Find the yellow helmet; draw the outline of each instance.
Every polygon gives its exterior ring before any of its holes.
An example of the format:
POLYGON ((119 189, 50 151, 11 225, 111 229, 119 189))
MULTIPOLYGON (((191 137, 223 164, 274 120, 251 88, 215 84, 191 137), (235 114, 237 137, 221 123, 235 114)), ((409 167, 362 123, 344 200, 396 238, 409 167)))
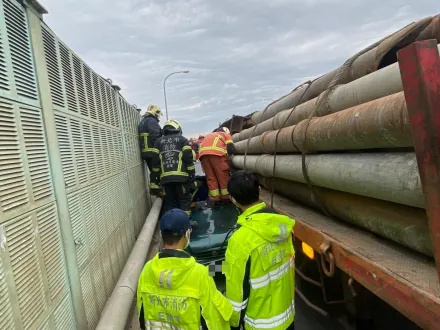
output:
POLYGON ((180 131, 181 135, 182 133, 182 129, 180 123, 176 120, 171 119, 167 121, 164 125, 164 130, 166 126, 168 126, 174 128, 176 130, 180 131))
POLYGON ((163 114, 159 106, 155 104, 150 104, 147 109, 147 113, 151 113, 149 114, 156 116, 158 118, 163 115, 163 114))

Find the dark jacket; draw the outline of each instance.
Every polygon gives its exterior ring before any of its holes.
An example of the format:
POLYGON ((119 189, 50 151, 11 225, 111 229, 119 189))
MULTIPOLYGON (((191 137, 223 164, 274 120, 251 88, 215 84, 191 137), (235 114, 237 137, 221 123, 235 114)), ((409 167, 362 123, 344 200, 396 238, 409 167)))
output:
POLYGON ((155 116, 147 114, 147 115, 143 117, 138 127, 139 138, 141 150, 142 158, 144 159, 148 157, 153 157, 152 153, 155 143, 163 134, 159 124, 159 120, 155 116))
POLYGON ((156 184, 179 183, 188 183, 194 178, 195 168, 193 161, 193 157, 192 150, 187 139, 177 132, 164 130, 165 135, 156 141, 154 148, 153 169, 153 173, 157 175, 152 178, 156 184))

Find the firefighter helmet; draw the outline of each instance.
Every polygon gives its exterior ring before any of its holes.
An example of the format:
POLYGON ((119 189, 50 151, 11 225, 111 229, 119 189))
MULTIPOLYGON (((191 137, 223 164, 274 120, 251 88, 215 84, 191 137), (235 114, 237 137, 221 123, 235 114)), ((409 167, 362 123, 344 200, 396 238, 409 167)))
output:
POLYGON ((147 112, 154 116, 158 118, 163 115, 163 114, 159 106, 154 104, 150 104, 147 109, 147 112))
POLYGON ((176 120, 170 119, 172 120, 168 120, 164 125, 164 130, 168 129, 166 128, 171 128, 171 130, 179 131, 180 134, 182 134, 182 129, 180 123, 176 120))
POLYGON ((221 128, 225 133, 230 134, 230 130, 226 127, 223 127, 221 128))

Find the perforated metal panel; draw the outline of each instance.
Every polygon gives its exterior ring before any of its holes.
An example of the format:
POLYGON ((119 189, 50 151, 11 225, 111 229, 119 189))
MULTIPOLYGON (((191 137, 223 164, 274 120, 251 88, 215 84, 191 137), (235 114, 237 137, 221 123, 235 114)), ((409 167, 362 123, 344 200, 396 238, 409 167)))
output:
POLYGON ((138 145, 137 128, 140 118, 139 113, 112 87, 111 82, 103 78, 85 63, 42 22, 40 26, 28 23, 28 15, 34 15, 16 0, 0 0, 0 284, 0 329, 77 329, 72 302, 56 199, 52 180, 53 166, 49 159, 45 126, 55 127, 59 149, 50 151, 59 154, 64 182, 68 206, 67 210, 73 234, 80 278, 80 295, 84 304, 89 329, 94 329, 125 263, 147 212, 145 179, 138 145), (43 75, 48 87, 40 90, 37 84, 43 75), (54 114, 54 123, 47 122, 46 111, 54 114), (34 66, 41 68, 43 64, 47 71, 39 69, 38 76, 34 66), (35 63, 34 56, 40 60, 35 63))
POLYGON ((86 296, 91 289, 98 294, 96 308, 87 311, 89 323, 99 316, 104 302, 111 292, 109 285, 113 286, 117 280, 140 228, 139 224, 143 221, 140 217, 146 215, 145 190, 145 181, 138 140, 137 129, 140 118, 139 113, 118 94, 108 81, 101 77, 89 67, 47 28, 42 26, 46 56, 46 64, 53 67, 52 71, 59 73, 60 79, 50 79, 52 100, 55 110, 57 131, 60 147, 62 166, 68 194, 69 209, 76 246, 76 252, 82 277, 83 297, 89 303, 86 296), (104 279, 109 269, 111 273, 111 283, 104 279), (101 290, 101 286, 105 286, 106 290, 101 290), (61 91, 64 95, 57 95, 61 91), (67 100, 64 104, 61 100, 67 100))

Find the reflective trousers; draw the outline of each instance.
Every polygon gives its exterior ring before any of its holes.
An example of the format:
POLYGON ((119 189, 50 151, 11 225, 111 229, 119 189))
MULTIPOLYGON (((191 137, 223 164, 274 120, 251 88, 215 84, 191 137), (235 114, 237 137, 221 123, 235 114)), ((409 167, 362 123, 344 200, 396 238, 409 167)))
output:
POLYGON ((227 188, 230 174, 229 171, 229 167, 228 160, 226 156, 205 155, 200 158, 201 162, 202 168, 206 176, 210 199, 216 201, 222 199, 229 200, 229 195, 227 188))

